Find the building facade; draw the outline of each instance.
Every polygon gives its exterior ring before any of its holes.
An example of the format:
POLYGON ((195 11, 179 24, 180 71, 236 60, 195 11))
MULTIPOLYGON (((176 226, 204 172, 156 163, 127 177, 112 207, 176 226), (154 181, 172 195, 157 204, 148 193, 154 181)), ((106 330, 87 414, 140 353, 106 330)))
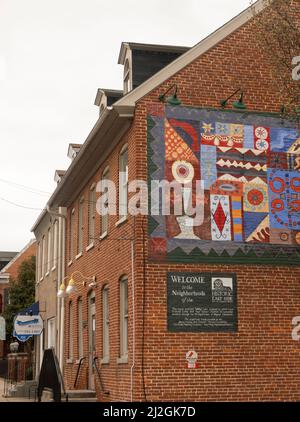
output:
MULTIPOLYGON (((291 337, 292 320, 299 312, 299 225, 298 196, 300 181, 296 159, 300 135, 296 126, 279 116, 283 101, 272 80, 270 63, 258 45, 252 11, 248 9, 191 49, 177 50, 178 56, 135 84, 135 58, 136 44, 123 44, 120 55, 124 68, 124 96, 102 111, 98 121, 62 179, 48 203, 51 209, 66 207, 66 229, 65 278, 59 291, 70 293, 60 301, 65 311, 64 340, 64 376, 68 388, 95 389, 100 401, 280 401, 299 400, 298 344, 291 337), (157 183, 164 181, 181 183, 184 194, 180 213, 163 214, 164 203, 157 203, 157 183), (145 215, 132 216, 127 207, 136 192, 129 188, 130 183, 137 180, 155 188, 139 206, 149 206, 145 215), (111 180, 117 188, 110 215, 99 215, 100 180, 111 180), (245 95, 234 104, 221 102, 240 87, 245 95), (200 197, 200 211, 188 213, 187 201, 191 198, 193 205, 200 197), (173 97, 166 102, 164 94, 173 89, 173 97), (196 181, 200 181, 201 190, 197 191, 196 181)), ((142 57, 143 49, 158 54, 175 52, 176 47, 158 46, 140 47, 138 58, 142 57)), ((172 210, 178 203, 175 193, 170 193, 163 198, 169 198, 172 210)), ((263 1, 257 1, 255 8, 265 14, 263 1)), ((293 3, 291 11, 299 16, 299 5, 293 3)), ((102 90, 99 105, 106 93, 102 90)))
POLYGON ((63 337, 61 333, 64 322, 63 321, 64 316, 57 298, 57 294, 61 281, 64 276, 64 260, 65 234, 65 209, 59 208, 55 213, 49 209, 42 212, 32 229, 35 235, 37 244, 36 263, 36 301, 39 302, 39 312, 43 320, 44 328, 40 336, 36 336, 34 345, 35 349, 36 363, 36 373, 38 373, 42 363, 44 350, 50 348, 54 348, 61 366, 63 363, 62 355, 63 347, 63 337))

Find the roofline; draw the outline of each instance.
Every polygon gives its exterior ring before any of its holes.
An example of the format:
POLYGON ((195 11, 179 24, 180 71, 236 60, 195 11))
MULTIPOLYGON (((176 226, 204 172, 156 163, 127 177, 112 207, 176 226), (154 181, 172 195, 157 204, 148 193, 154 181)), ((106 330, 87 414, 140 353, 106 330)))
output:
POLYGON ((83 145, 82 144, 76 143, 69 143, 69 148, 71 146, 75 148, 79 148, 83 145))
POLYGON ((118 94, 123 95, 123 90, 109 89, 105 88, 101 88, 99 89, 105 93, 117 94, 118 96, 118 94))
MULTIPOLYGON (((85 166, 87 157, 94 157, 96 148, 103 145, 102 140, 108 136, 111 136, 117 138, 119 133, 124 128, 128 129, 129 121, 133 118, 134 112, 134 107, 122 106, 114 107, 107 107, 100 116, 77 155, 71 163, 69 167, 61 181, 57 186, 46 205, 50 207, 67 206, 69 200, 68 197, 68 189, 76 194, 75 189, 80 190, 81 186, 75 183, 75 179, 80 175, 80 182, 84 183, 86 176, 83 176, 83 170, 88 168, 85 166)), ((42 213, 33 227, 34 230, 45 214, 42 213)), ((92 167, 87 170, 92 172, 92 167)))
POLYGON ((0 251, 0 260, 3 259, 12 258, 19 252, 13 251, 0 251), (6 256, 1 254, 7 254, 6 256))
POLYGON ((172 53, 173 52, 184 53, 192 47, 182 46, 167 45, 153 44, 149 44, 130 42, 122 42, 121 46, 118 60, 118 64, 124 64, 126 53, 126 49, 135 50, 151 51, 162 52, 168 52, 172 53))
MULTIPOLYGON (((181 70, 202 55, 212 48, 246 23, 253 17, 253 13, 258 13, 268 6, 264 0, 259 0, 252 5, 233 18, 225 24, 205 38, 193 47, 172 62, 129 93, 115 103, 116 106, 135 106, 136 102, 181 70)), ((120 61, 122 46, 119 58, 120 61)), ((128 45, 131 43, 123 43, 128 45)))
POLYGON ((32 232, 34 232, 43 219, 46 215, 47 214, 47 210, 45 207, 39 215, 37 219, 34 224, 30 230, 32 232))
POLYGON ((2 273, 7 273, 10 266, 31 246, 36 242, 36 239, 31 239, 30 241, 17 255, 4 267, 3 268, 0 273, 2 276, 2 273))

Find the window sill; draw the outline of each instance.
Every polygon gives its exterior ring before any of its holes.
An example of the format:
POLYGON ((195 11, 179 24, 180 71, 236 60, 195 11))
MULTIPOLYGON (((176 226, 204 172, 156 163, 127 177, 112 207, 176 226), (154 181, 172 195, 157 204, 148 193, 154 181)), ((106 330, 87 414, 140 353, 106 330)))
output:
POLYGON ((50 271, 47 271, 45 275, 45 277, 48 277, 50 273, 50 271))
POLYGON ((106 358, 101 359, 100 364, 109 364, 109 357, 104 357, 106 358))
POLYGON ((117 358, 117 364, 127 364, 128 362, 128 356, 122 356, 124 357, 117 358))
POLYGON ((66 363, 69 364, 73 364, 73 359, 67 359, 66 363))
POLYGON ((122 217, 115 223, 115 226, 118 227, 124 223, 128 221, 128 217, 127 215, 122 217))
POLYGON ((73 261, 71 259, 67 265, 69 268, 73 263, 73 261))
POLYGON ((81 258, 83 255, 83 253, 81 252, 77 255, 76 255, 75 259, 77 260, 81 258))
POLYGON ((108 235, 108 234, 107 230, 106 232, 102 233, 99 238, 100 240, 104 240, 108 235))
POLYGON ((42 282, 44 278, 45 277, 41 277, 39 281, 42 282))
POLYGON ((86 247, 86 250, 87 252, 94 248, 94 242, 90 244, 86 247))
POLYGON ((54 266, 51 270, 51 272, 55 271, 56 270, 56 266, 54 266))

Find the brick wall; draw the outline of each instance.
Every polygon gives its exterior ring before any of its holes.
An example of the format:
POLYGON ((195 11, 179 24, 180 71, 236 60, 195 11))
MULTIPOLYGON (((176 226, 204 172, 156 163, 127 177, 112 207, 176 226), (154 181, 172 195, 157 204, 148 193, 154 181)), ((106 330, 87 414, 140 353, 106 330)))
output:
POLYGON ((10 275, 10 279, 14 279, 16 280, 18 276, 18 272, 21 264, 22 264, 22 262, 33 256, 36 256, 36 242, 34 242, 19 256, 17 258, 8 268, 6 272, 10 275))
MULTIPOLYGON (((96 240, 94 247, 67 267, 67 275, 78 269, 86 275, 97 275, 98 286, 95 290, 97 315, 97 354, 101 359, 102 349, 102 317, 101 288, 107 283, 109 287, 110 311, 110 363, 100 366, 105 387, 110 391, 109 400, 131 400, 131 371, 133 352, 132 336, 133 320, 130 240, 135 226, 134 280, 135 284, 135 352, 133 394, 133 400, 201 400, 206 401, 299 400, 300 378, 298 368, 299 345, 291 340, 291 320, 299 311, 299 268, 247 265, 172 265, 150 263, 147 258, 146 237, 143 242, 143 230, 147 232, 145 218, 139 217, 130 220, 120 227, 116 227, 117 217, 110 217, 109 236, 102 241, 96 240), (236 272, 238 281, 238 301, 239 329, 237 333, 171 333, 167 331, 166 284, 166 271, 236 272), (119 346, 119 278, 127 273, 129 281, 129 360, 127 364, 118 364, 119 346), (185 353, 194 348, 199 354, 199 368, 194 370, 185 369, 185 353)), ((89 182, 82 194, 87 198, 89 187, 93 181, 99 181, 102 170, 109 164, 112 180, 117 181, 118 167, 118 154, 124 142, 129 144, 129 179, 147 179, 147 128, 146 124, 147 108, 150 104, 158 103, 158 96, 173 83, 178 84, 178 94, 184 105, 219 107, 219 101, 229 95, 239 87, 243 88, 248 110, 277 112, 284 101, 279 95, 271 76, 270 65, 257 44, 254 32, 255 27, 249 22, 145 97, 137 104, 134 121, 131 128, 116 149, 89 182)), ((65 373, 68 386, 72 388, 77 368, 75 343, 73 363, 67 363, 65 373)), ((83 297, 84 311, 84 320, 87 320, 87 303, 88 287, 84 288, 70 298, 76 302, 79 295, 83 297)), ((87 387, 87 364, 85 363, 78 387, 87 387)), ((84 356, 88 353, 88 330, 84 327, 84 356)), ((97 215, 96 236, 100 233, 100 220, 97 215)), ((76 338, 76 308, 75 304, 74 332, 76 338)), ((97 384, 99 399, 105 399, 97 384)), ((68 319, 66 329, 66 346, 68 343, 68 319)), ((85 227, 87 227, 87 207, 85 207, 85 227)), ((87 246, 87 230, 83 244, 87 246)), ((75 216, 77 216, 77 204, 75 204, 75 216)))

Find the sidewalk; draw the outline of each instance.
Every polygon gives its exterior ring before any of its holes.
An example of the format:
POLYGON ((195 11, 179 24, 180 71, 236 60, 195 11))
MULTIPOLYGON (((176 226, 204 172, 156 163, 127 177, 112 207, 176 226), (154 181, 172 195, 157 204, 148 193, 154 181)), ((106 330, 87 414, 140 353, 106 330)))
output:
POLYGON ((32 402, 35 400, 31 399, 30 400, 27 398, 18 398, 20 397, 14 398, 10 398, 3 397, 4 391, 4 379, 2 378, 0 378, 0 403, 3 402, 32 402))

